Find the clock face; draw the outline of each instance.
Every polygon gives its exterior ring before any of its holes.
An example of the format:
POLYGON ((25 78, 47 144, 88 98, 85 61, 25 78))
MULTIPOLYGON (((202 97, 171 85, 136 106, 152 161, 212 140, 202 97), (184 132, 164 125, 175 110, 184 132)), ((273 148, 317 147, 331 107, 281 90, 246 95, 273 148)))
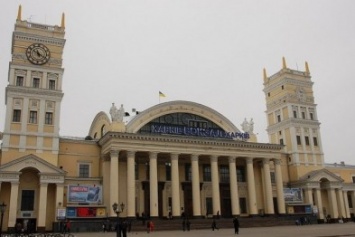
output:
POLYGON ((42 65, 48 62, 48 61, 50 57, 50 52, 48 48, 44 45, 39 43, 36 43, 29 46, 26 51, 26 55, 29 61, 34 64, 38 65, 42 65))

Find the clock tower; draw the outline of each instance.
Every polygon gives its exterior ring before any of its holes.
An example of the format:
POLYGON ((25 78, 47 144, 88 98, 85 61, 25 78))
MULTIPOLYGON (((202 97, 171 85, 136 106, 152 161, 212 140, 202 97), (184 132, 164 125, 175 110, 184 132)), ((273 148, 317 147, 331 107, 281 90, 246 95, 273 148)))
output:
POLYGON ((285 145, 284 151, 287 155, 287 162, 291 176, 292 181, 313 170, 324 168, 324 161, 320 130, 320 123, 318 120, 315 100, 312 87, 313 83, 311 79, 308 63, 305 63, 305 71, 294 70, 287 68, 285 59, 283 57, 282 69, 274 75, 268 77, 264 68, 264 90, 267 108, 266 112, 268 125, 267 130, 269 137, 269 141, 273 143, 285 145))
POLYGON ((18 13, 12 38, 12 58, 9 64, 8 84, 6 88, 6 117, 3 137, 1 165, 20 157, 30 154, 34 154, 52 164, 56 166, 58 161, 60 118, 60 109, 63 96, 62 87, 62 81, 64 70, 62 67, 62 59, 65 42, 65 21, 63 13, 60 26, 56 25, 48 25, 30 22, 21 19, 21 5, 18 10, 18 13))

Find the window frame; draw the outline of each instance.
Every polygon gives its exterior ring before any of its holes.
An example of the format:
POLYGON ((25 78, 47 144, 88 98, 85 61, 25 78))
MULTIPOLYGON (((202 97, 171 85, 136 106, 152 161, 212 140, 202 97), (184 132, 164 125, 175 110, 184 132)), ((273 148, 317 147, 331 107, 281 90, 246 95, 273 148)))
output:
POLYGON ((29 120, 28 122, 32 124, 37 124, 38 118, 38 112, 33 110, 31 110, 29 116, 29 120))
POLYGON ((53 125, 53 112, 46 112, 45 115, 45 125, 53 125))
POLYGON ((14 109, 13 111, 12 122, 21 122, 21 110, 19 109, 14 109))
POLYGON ((78 177, 81 178, 87 178, 91 177, 91 163, 85 162, 79 162, 78 165, 78 177), (85 166, 85 170, 84 168, 85 166))
POLYGON ((35 88, 40 88, 40 78, 36 77, 35 76, 32 80, 32 87, 35 88))

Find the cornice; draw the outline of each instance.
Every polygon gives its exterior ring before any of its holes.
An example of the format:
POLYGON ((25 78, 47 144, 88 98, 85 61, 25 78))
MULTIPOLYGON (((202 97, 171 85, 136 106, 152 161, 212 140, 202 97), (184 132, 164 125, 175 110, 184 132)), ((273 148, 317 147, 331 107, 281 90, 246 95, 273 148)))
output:
POLYGON ((55 98, 62 99, 64 95, 65 94, 60 91, 56 90, 52 90, 37 88, 26 87, 14 86, 9 85, 6 87, 6 91, 7 97, 12 95, 14 97, 28 96, 29 93, 38 97, 39 96, 50 97, 55 98))
POLYGON ((18 31, 15 31, 13 34, 13 38, 14 40, 25 41, 33 43, 40 43, 49 45, 53 45, 57 46, 64 47, 66 40, 62 38, 56 38, 44 36, 36 35, 18 31))
POLYGON ((308 126, 308 128, 317 129, 319 128, 321 123, 317 120, 309 120, 294 118, 289 118, 291 119, 284 120, 278 123, 268 126, 269 127, 265 130, 268 132, 278 131, 281 129, 295 127, 299 126, 302 127, 308 126))

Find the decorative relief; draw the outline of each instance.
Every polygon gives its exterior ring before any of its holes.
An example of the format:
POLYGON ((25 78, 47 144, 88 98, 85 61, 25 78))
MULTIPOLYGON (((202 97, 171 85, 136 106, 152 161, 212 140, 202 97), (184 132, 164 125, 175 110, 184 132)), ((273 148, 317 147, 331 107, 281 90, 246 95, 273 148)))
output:
POLYGON ((41 72, 36 71, 32 71, 31 74, 31 76, 36 77, 37 77, 41 78, 43 75, 43 73, 41 72))
POLYGON ((27 58, 25 54, 12 54, 12 60, 17 60, 15 59, 19 60, 22 60, 27 61, 27 58))
POLYGON ((48 73, 47 77, 49 78, 47 79, 55 79, 55 80, 59 78, 59 75, 55 73, 48 73))
POLYGON ((33 160, 27 160, 23 163, 27 166, 29 166, 36 167, 37 165, 37 161, 33 160))
POLYGON ((50 101, 47 101, 46 104, 46 110, 53 110, 54 108, 54 102, 50 101))
POLYGON ((304 130, 305 134, 309 134, 309 129, 308 128, 304 128, 304 130))
POLYGON ((39 101, 37 100, 30 100, 30 104, 31 108, 38 108, 39 101))
POLYGON ((21 70, 17 69, 16 71, 15 69, 15 75, 20 75, 24 76, 28 73, 27 72, 26 70, 21 70))
POLYGON ((18 180, 19 178, 19 174, 4 173, 0 173, 0 178, 2 181, 9 180, 18 180))
POLYGON ((17 98, 13 100, 13 102, 15 107, 21 107, 22 105, 22 99, 17 98))

